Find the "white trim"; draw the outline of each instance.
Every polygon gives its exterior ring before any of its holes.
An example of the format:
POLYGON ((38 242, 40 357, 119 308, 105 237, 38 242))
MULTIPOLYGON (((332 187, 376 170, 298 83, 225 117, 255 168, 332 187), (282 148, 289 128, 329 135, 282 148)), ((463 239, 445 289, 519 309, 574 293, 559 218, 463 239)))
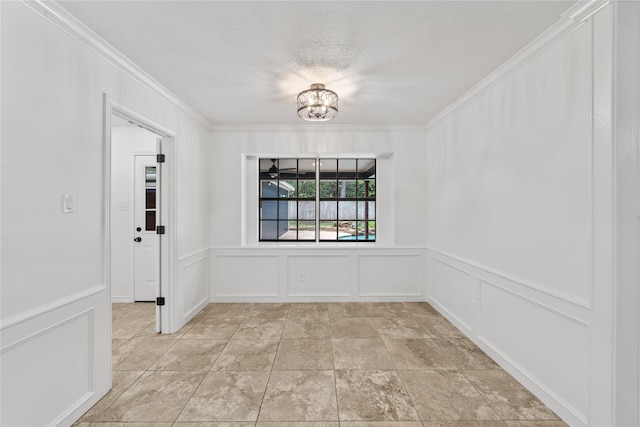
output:
POLYGON ((111 179, 111 115, 115 114, 137 123, 162 139, 161 148, 163 153, 167 155, 167 160, 161 170, 162 193, 161 206, 161 212, 165 212, 168 219, 160 219, 167 230, 165 237, 166 250, 161 249, 161 294, 167 301, 161 312, 161 322, 163 333, 170 333, 175 332, 174 313, 175 307, 172 298, 174 294, 172 288, 177 282, 175 249, 177 220, 175 185, 176 175, 176 163, 175 132, 149 119, 112 99, 105 92, 104 97, 104 156, 105 160, 104 169, 104 202, 105 206, 104 243, 104 258, 105 282, 109 290, 109 300, 111 301, 110 271, 111 267, 110 253, 111 247, 110 239, 111 235, 110 225, 111 197, 110 183, 111 179))
POLYGON ((112 296, 111 299, 111 303, 133 303, 134 301, 134 299, 130 296, 112 296))
MULTIPOLYGON (((519 382, 531 391, 535 391, 537 396, 545 395, 554 400, 564 410, 583 425, 588 425, 587 420, 587 416, 564 400, 527 370, 493 344, 483 336, 478 336, 476 343, 483 350, 507 372, 515 378, 519 382)), ((564 421, 570 422, 565 416, 564 421)))
POLYGON ((190 258, 198 256, 208 257, 209 256, 207 252, 208 252, 212 249, 210 248, 205 248, 203 249, 191 252, 187 254, 179 256, 178 259, 179 262, 182 262, 190 258))
POLYGON ((90 297, 107 290, 106 286, 101 284, 65 297, 53 301, 20 313, 16 315, 0 321, 0 330, 4 330, 24 322, 51 312, 79 301, 90 297))
POLYGON ((455 111, 464 107, 505 80, 574 30, 581 26, 596 13, 608 5, 611 0, 590 0, 586 1, 578 1, 561 16, 560 20, 531 42, 470 89, 459 98, 426 122, 426 128, 431 127, 447 117, 455 111))
MULTIPOLYGON (((533 283, 523 279, 469 260, 453 255, 431 247, 427 247, 427 250, 433 253, 470 266, 485 272, 518 284, 522 286, 558 299, 579 307, 591 310, 592 308, 589 300, 584 298, 579 298, 573 295, 564 292, 560 292, 541 284, 533 283)), ((428 255, 428 258, 443 262, 432 255, 428 255)))
POLYGON ((105 40, 84 24, 55 1, 31 0, 20 0, 24 4, 50 22, 54 24, 102 58, 140 83, 148 89, 167 100, 191 116, 207 128, 212 128, 212 124, 208 119, 183 101, 105 40))
POLYGON ((426 128, 424 124, 412 125, 405 125, 355 124, 301 124, 297 125, 291 124, 271 125, 261 124, 255 125, 213 125, 211 129, 215 132, 239 132, 243 133, 256 132, 281 132, 304 133, 333 132, 423 132, 426 128))

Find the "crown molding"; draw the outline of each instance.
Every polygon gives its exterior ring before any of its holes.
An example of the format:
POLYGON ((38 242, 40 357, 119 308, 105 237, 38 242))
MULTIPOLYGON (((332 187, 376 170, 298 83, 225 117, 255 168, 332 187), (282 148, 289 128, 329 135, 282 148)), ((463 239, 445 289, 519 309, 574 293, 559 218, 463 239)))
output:
POLYGON ((109 63, 125 73, 154 93, 164 98, 191 116, 207 128, 212 128, 213 124, 205 117, 174 94, 97 34, 65 9, 55 1, 33 0, 21 0, 21 2, 44 18, 58 27, 109 63))
POLYGON ((301 124, 297 125, 291 124, 273 125, 263 124, 261 125, 214 125, 211 129, 215 132, 283 132, 304 133, 311 132, 315 133, 322 132, 410 132, 423 132, 427 130, 425 124, 411 125, 378 125, 372 124, 368 125, 354 124, 301 124))
POLYGON ((579 0, 562 14, 557 22, 531 42, 455 101, 426 122, 426 127, 430 128, 457 110, 469 104, 505 80, 532 61, 542 53, 589 20, 592 16, 612 2, 614 0, 579 0))

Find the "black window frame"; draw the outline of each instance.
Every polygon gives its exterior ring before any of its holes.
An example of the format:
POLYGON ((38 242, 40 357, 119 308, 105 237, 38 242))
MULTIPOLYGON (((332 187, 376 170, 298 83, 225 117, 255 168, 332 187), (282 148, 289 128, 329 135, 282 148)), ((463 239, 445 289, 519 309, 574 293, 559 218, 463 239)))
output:
POLYGON ((377 207, 376 176, 377 160, 372 157, 315 157, 288 157, 268 158, 258 157, 258 242, 328 243, 326 242, 376 243, 376 221, 377 207), (335 203, 335 217, 327 218, 321 217, 321 202, 335 203), (322 182, 334 181, 336 192, 331 196, 326 196, 321 189, 322 182), (314 202, 314 218, 310 220, 308 210, 301 209, 303 202, 314 202), (307 190, 313 189, 314 198, 308 193, 300 193, 301 182, 310 182, 314 185, 307 185, 307 190), (336 166, 335 171, 323 171, 323 163, 335 162, 336 166), (301 230, 309 230, 312 223, 313 238, 301 238, 301 230), (356 167, 349 171, 340 171, 340 166, 353 161, 356 167), (290 217, 289 209, 291 202, 295 202, 295 218, 290 217), (341 212, 351 211, 353 218, 341 218, 341 212), (291 238, 291 222, 295 223, 295 238, 291 238), (335 238, 327 238, 327 228, 331 232, 335 230, 335 238), (360 170, 361 165, 371 165, 365 170, 360 170), (337 191, 345 187, 342 197, 337 191), (309 169, 310 161, 313 166, 313 173, 309 169), (295 173, 292 172, 293 164, 295 161, 295 173), (305 167, 301 168, 301 162, 305 162, 305 167), (341 210, 342 205, 350 207, 341 210), (346 188, 352 182, 350 190, 346 188), (286 215, 286 219, 281 218, 286 215))

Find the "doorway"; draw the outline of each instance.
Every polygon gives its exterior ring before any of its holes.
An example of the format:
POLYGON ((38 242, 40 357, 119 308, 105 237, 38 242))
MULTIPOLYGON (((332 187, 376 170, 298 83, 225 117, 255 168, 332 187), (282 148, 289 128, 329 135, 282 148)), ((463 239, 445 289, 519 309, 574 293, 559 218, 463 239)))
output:
MULTIPOLYGON (((127 309, 127 303, 148 304, 149 309, 143 311, 148 314, 148 327, 154 326, 155 332, 170 333, 168 290, 170 273, 173 269, 171 263, 172 233, 164 234, 165 228, 172 229, 171 174, 165 151, 173 152, 173 134, 160 126, 105 98, 107 157, 105 166, 106 174, 106 196, 107 210, 105 252, 106 280, 109 286, 112 309, 120 312, 127 309)), ((113 325, 113 334, 120 325, 113 325)))

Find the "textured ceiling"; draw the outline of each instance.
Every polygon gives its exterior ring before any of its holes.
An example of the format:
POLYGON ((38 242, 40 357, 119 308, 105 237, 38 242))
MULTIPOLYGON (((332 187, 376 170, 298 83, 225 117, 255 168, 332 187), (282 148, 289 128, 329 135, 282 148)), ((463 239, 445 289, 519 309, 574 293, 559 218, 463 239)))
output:
POLYGON ((235 125, 258 124, 301 124, 296 112, 295 96, 312 83, 322 83, 339 94, 340 112, 334 124, 422 124, 451 103, 555 22, 573 1, 514 1, 347 1, 257 1, 60 1, 61 5, 171 91, 216 124, 235 125))

